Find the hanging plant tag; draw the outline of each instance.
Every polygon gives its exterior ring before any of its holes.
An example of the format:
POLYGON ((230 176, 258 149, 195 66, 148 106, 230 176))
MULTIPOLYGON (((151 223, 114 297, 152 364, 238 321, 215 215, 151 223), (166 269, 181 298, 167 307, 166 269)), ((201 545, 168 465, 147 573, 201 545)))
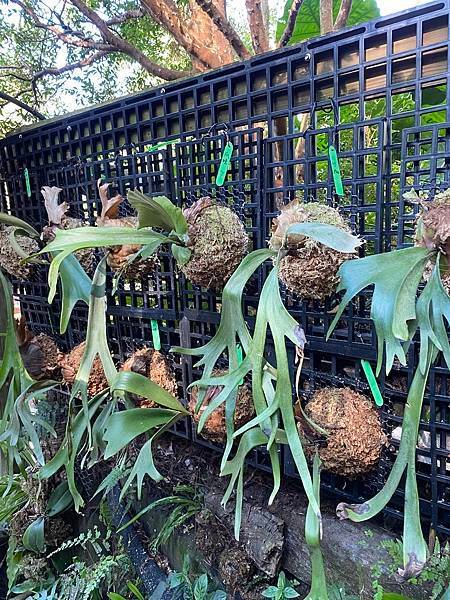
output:
POLYGON ((158 322, 154 319, 152 319, 151 322, 152 338, 153 342, 153 346, 156 351, 160 351, 161 349, 161 345, 159 329, 158 322))
POLYGON ((230 166, 231 160, 232 155, 234 150, 233 145, 229 140, 226 144, 222 153, 221 161, 219 167, 216 179, 216 186, 223 186, 227 172, 230 166))
POLYGON ((31 198, 32 193, 31 190, 30 180, 28 168, 25 167, 24 172, 25 183, 26 187, 26 191, 28 198, 31 198))
POLYGON ((168 148, 167 147, 167 146, 176 144, 181 142, 181 138, 176 138, 178 139, 171 140, 167 140, 159 142, 153 145, 149 145, 145 146, 144 150, 147 152, 152 152, 164 149, 168 148))
POLYGON ((361 360, 361 363, 370 388, 375 401, 376 405, 380 407, 383 406, 384 402, 383 397, 378 386, 376 379, 371 366, 369 362, 365 360, 361 360))
POLYGON ((334 146, 330 145, 328 149, 328 153, 330 161, 332 172, 335 190, 337 195, 342 196, 344 195, 344 191, 343 186, 339 162, 336 150, 334 146))

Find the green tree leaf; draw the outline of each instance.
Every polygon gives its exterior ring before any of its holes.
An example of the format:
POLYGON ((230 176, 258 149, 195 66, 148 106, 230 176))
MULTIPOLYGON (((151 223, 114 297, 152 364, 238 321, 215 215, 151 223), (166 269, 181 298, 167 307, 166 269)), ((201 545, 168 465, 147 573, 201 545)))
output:
POLYGON ((267 598, 276 598, 276 597, 278 593, 278 588, 274 586, 270 586, 262 592, 262 596, 266 597, 267 598))
MULTIPOLYGON (((320 0, 304 0, 297 16, 296 22, 293 33, 289 43, 294 44, 317 37, 321 35, 320 26, 320 0)), ((353 0, 351 10, 347 22, 348 27, 369 21, 381 15, 376 0, 353 0)), ((276 26, 276 39, 278 42, 286 26, 288 17, 292 4, 292 0, 287 0, 282 17, 279 20, 276 26)), ((340 7, 341 0, 333 0, 333 9, 334 19, 337 15, 340 7)))
POLYGON ((137 600, 145 600, 144 597, 138 588, 130 581, 128 583, 127 581, 127 586, 129 589, 134 595, 137 600))
POLYGON ((194 588, 194 600, 205 600, 207 595, 208 583, 208 578, 207 574, 203 574, 195 581, 194 588))

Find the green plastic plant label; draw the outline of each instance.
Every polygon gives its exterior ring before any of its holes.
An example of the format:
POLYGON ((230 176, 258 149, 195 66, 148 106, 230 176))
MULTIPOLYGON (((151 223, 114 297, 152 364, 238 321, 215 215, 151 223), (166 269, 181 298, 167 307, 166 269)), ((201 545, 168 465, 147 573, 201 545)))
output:
POLYGON ((148 152, 153 152, 159 150, 161 150, 167 148, 167 146, 179 143, 181 142, 181 139, 177 138, 177 139, 159 142, 153 145, 149 145, 145 146, 145 151, 148 152))
POLYGON ((219 167, 216 179, 216 186, 223 186, 227 172, 230 166, 231 160, 232 155, 234 150, 233 145, 229 140, 226 144, 222 153, 221 161, 219 167))
POLYGON ((161 349, 161 345, 159 329, 158 322, 152 318, 151 322, 152 338, 153 342, 153 346, 156 351, 160 351, 161 349))
POLYGON ((31 189, 29 173, 28 168, 25 168, 24 171, 24 175, 26 188, 26 192, 28 197, 31 198, 32 192, 31 194, 31 189))
POLYGON ((384 402, 383 397, 378 386, 376 379, 371 366, 369 362, 365 360, 361 360, 361 364, 376 404, 379 407, 383 406, 384 402))
POLYGON ((344 191, 343 186, 341 174, 337 153, 335 148, 332 144, 328 149, 328 151, 332 172, 335 190, 337 195, 342 196, 344 195, 344 191))

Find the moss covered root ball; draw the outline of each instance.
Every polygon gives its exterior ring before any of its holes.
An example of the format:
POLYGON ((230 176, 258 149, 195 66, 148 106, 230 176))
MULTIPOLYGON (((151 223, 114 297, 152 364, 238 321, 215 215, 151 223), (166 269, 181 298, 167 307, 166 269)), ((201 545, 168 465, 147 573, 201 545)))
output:
MULTIPOLYGON (((14 233, 15 227, 0 226, 0 268, 13 277, 22 281, 27 280, 31 275, 34 265, 32 264, 21 264, 22 257, 17 253, 11 244, 11 237, 14 233)), ((27 236, 20 235, 16 235, 15 239, 18 245, 28 257, 40 251, 39 245, 37 241, 27 236)))
POLYGON ((193 283, 206 288, 222 288, 240 263, 247 252, 249 244, 249 239, 242 223, 237 216, 230 208, 216 204, 208 197, 197 200, 190 208, 184 210, 184 215, 188 223, 188 239, 187 246, 191 251, 190 259, 181 268, 186 277, 193 283))
MULTIPOLYGON (((74 383, 86 346, 85 342, 74 347, 69 353, 60 355, 60 360, 61 372, 64 382, 70 386, 74 383)), ((88 394, 91 398, 109 386, 105 375, 100 357, 97 355, 93 362, 88 382, 88 394)))
MULTIPOLYGON (((202 437, 215 443, 225 443, 226 436, 225 402, 214 411, 207 420, 201 432, 202 437)), ((249 421, 255 415, 251 390, 248 385, 244 384, 239 387, 236 401, 236 405, 234 415, 234 426, 236 430, 249 421)), ((196 424, 198 423, 203 412, 212 400, 214 400, 222 390, 222 386, 210 386, 207 391, 202 406, 197 414, 195 410, 198 398, 198 388, 193 387, 189 404, 189 409, 196 424)), ((226 374, 226 371, 216 371, 212 374, 217 377, 226 374)))
MULTIPOLYGON (((441 270, 441 280, 444 288, 449 295, 450 293, 450 188, 444 191, 436 194, 433 200, 429 201, 421 201, 422 207, 417 219, 415 245, 426 247, 431 250, 439 250, 441 253, 440 266, 441 270)), ((435 257, 428 262, 424 270, 424 280, 428 281, 434 269, 435 263, 435 257)))
POLYGON ((316 299, 322 301, 334 293, 339 282, 338 271, 341 265, 347 260, 354 257, 354 254, 341 253, 311 239, 299 234, 291 234, 285 239, 288 228, 296 223, 316 222, 333 225, 346 231, 350 231, 341 215, 334 208, 318 203, 309 203, 305 204, 295 200, 283 208, 280 215, 273 221, 270 247, 274 250, 279 251, 285 240, 286 244, 287 255, 281 259, 279 267, 279 277, 289 290, 301 298, 312 300, 316 299))
MULTIPOLYGON (((177 383, 175 374, 169 361, 162 353, 153 349, 145 347, 133 353, 124 363, 121 370, 137 373, 149 379, 164 389, 173 396, 177 397, 177 383)), ((143 408, 153 408, 159 405, 152 400, 143 397, 133 396, 136 405, 143 408)))
MULTIPOLYGON (((383 448, 387 442, 387 438, 382 429, 377 411, 372 402, 360 394, 348 388, 324 388, 317 391, 305 407, 305 413, 314 422, 328 432, 326 443, 318 448, 324 469, 332 473, 352 479, 369 472, 378 462, 383 448)), ((305 442, 305 447, 308 454, 312 455, 313 445, 310 438, 310 432, 299 421, 298 426, 300 435, 305 442)))

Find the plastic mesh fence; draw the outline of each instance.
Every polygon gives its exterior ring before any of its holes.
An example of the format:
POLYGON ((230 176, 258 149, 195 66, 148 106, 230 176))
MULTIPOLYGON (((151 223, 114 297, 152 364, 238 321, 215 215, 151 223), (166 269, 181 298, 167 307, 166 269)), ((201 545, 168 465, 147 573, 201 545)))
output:
MULTIPOLYGON (((128 189, 138 188, 151 195, 166 194, 179 205, 188 205, 207 193, 236 211, 244 222, 254 248, 266 246, 272 220, 280 206, 298 196, 307 201, 323 201, 340 209, 355 231, 365 239, 364 253, 383 252, 411 242, 415 207, 402 200, 402 193, 413 187, 446 187, 449 177, 450 78, 449 67, 449 0, 443 0, 367 23, 210 72, 28 128, 0 142, 1 171, 0 206, 41 229, 46 221, 40 191, 41 185, 59 185, 73 215, 93 225, 100 209, 96 180, 111 182, 115 191, 125 195, 128 189), (344 197, 336 196, 326 153, 329 143, 336 146, 344 185, 344 197), (223 146, 229 138, 235 149, 224 186, 217 188, 216 179, 223 146), (25 168, 30 178, 30 191, 25 184, 25 168), (154 147, 161 141, 171 142, 164 147, 154 147)), ((149 279, 122 282, 117 295, 108 297, 108 332, 114 356, 120 361, 135 347, 151 341, 149 325, 151 318, 159 321, 164 350, 173 344, 200 345, 212 337, 219 321, 220 295, 191 285, 176 269, 169 253, 162 251, 158 270, 149 279)), ((375 360, 375 340, 369 317, 371 294, 364 291, 349 308, 329 342, 324 339, 336 301, 301 303, 284 290, 285 303, 304 329, 309 343, 302 385, 306 394, 323 385, 349 385, 368 394, 359 359, 375 360)), ((418 474, 422 509, 426 520, 442 533, 450 534, 448 451, 450 421, 448 372, 442 364, 433 370, 427 390, 419 443, 418 474)), ((369 476, 352 482, 324 475, 323 486, 338 499, 360 501, 382 485, 395 455, 407 390, 417 358, 413 346, 408 368, 398 368, 380 384, 386 400, 381 415, 387 432, 393 433, 393 440, 378 468, 369 476)), ((46 308, 45 269, 29 282, 15 285, 30 324, 56 331, 58 307, 46 308)), ((270 265, 265 265, 246 290, 244 311, 251 325, 263 278, 270 265)), ((181 394, 187 396, 187 387, 198 374, 189 358, 174 359, 181 394)), ((86 309, 77 306, 66 341, 69 346, 82 340, 86 325, 86 309)), ((403 482, 385 513, 396 521, 402 518, 403 482)), ((267 468, 264 453, 258 453, 253 464, 267 468)), ((294 475, 289 456, 284 456, 285 473, 294 475)), ((121 214, 128 214, 131 208, 124 202, 121 214)), ((179 433, 190 435, 187 426, 179 433)))

